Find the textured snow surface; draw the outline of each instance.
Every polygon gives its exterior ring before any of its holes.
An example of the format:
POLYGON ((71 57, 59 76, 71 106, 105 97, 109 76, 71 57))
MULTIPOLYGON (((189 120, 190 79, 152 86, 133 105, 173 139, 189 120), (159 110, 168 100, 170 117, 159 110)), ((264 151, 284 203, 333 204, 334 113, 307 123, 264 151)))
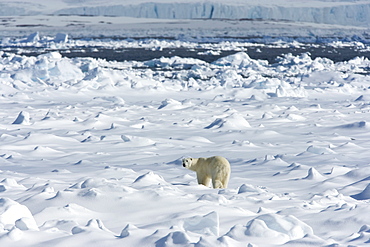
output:
MULTIPOLYGON (((55 52, 28 57, 2 51, 0 61, 0 192, 0 246, 255 246, 368 246, 370 239, 370 177, 369 154, 370 91, 369 60, 361 57, 338 63, 322 58, 312 59, 308 53, 296 56, 289 54, 282 55, 275 63, 251 59, 244 50, 210 63, 196 59, 172 57, 143 61, 119 62, 88 58, 66 58, 55 52), (182 167, 181 159, 185 157, 207 157, 220 154, 230 161, 232 171, 228 189, 219 190, 197 185, 195 173, 182 167)), ((151 40, 123 43, 155 48, 159 46, 175 47, 182 42, 151 40)), ((25 40, 12 41, 26 46, 44 44, 46 38, 33 34, 25 40)), ((64 44, 67 35, 60 34, 47 42, 64 44)), ((237 43, 224 42, 221 49, 234 49, 237 43)), ((99 41, 101 45, 110 48, 117 43, 99 41)), ((72 50, 75 43, 71 42, 65 47, 72 50)), ((365 44, 355 43, 364 49, 365 44)), ((339 43, 335 45, 354 45, 339 43)))

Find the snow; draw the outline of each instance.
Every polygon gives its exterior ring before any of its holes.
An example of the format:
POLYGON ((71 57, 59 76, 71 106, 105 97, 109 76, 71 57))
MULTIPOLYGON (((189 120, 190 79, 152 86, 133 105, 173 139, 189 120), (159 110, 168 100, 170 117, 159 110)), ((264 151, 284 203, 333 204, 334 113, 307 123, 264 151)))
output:
MULTIPOLYGON (((157 7, 158 17, 188 17, 189 11, 207 18, 212 8, 214 18, 241 18, 249 5, 259 19, 257 10, 274 9, 267 18, 277 18, 278 11, 310 19, 316 7, 340 15, 343 9, 359 13, 357 17, 336 18, 351 25, 368 23, 367 16, 361 16, 362 11, 367 11, 368 1, 317 1, 295 2, 282 0, 274 2, 233 1, 229 3, 189 1, 188 5, 161 0, 155 1, 110 1, 111 7, 102 1, 24 1, 16 3, 1 1, 3 9, 14 16, 14 26, 4 24, 5 35, 1 43, 0 64, 0 155, 0 246, 288 246, 368 246, 370 237, 370 173, 369 162, 370 60, 365 57, 356 57, 347 61, 335 62, 327 58, 313 58, 308 51, 299 55, 281 54, 274 62, 250 58, 250 47, 305 48, 314 47, 319 44, 285 40, 283 29, 293 33, 303 27, 307 31, 315 25, 277 22, 232 22, 224 20, 204 20, 173 21, 169 30, 174 39, 153 38, 149 35, 144 39, 95 39, 91 37, 116 31, 120 20, 135 27, 125 29, 129 36, 152 34, 155 38, 162 35, 169 20, 156 20, 153 31, 147 19, 142 20, 116 17, 103 17, 51 16, 40 22, 89 20, 85 30, 53 24, 49 27, 22 27, 22 21, 42 19, 48 14, 64 11, 69 14, 82 8, 100 15, 116 6, 116 10, 132 11, 141 7, 141 17, 152 15, 152 9, 157 7), (218 56, 227 50, 233 53, 210 62, 184 56, 171 56, 145 60, 113 61, 88 57, 67 58, 60 52, 113 50, 122 48, 158 52, 168 49, 201 50, 207 55, 218 56), (209 157, 215 155, 225 156, 231 164, 231 178, 227 189, 215 189, 197 184, 196 174, 183 168, 181 161, 184 157, 209 157), (263 35, 272 31, 265 26, 278 25, 275 38, 262 37, 262 43, 224 38, 207 40, 230 28, 233 35, 246 34, 245 30, 257 24, 263 35), (96 22, 112 20, 117 27, 102 28, 96 22), (40 55, 20 55, 27 51, 39 51, 40 55), (89 34, 83 39, 75 39, 72 34, 89 34), (222 25, 218 29, 209 27, 216 23, 222 25), (204 24, 194 32, 190 27, 204 24)), ((364 51, 370 50, 367 42, 351 39, 325 43, 337 49, 348 47, 364 51)), ((336 32, 347 33, 348 28, 331 26, 324 34, 336 32)), ((317 18, 314 22, 330 22, 317 18)), ((313 39, 302 36, 305 41, 313 39)))
MULTIPOLYGON (((212 63, 196 59, 173 57, 142 61, 110 62, 102 59, 66 58, 57 52, 46 53, 38 56, 24 56, 3 51, 1 61, 1 103, 6 111, 1 112, 1 152, 0 157, 1 229, 0 244, 8 246, 88 245, 94 242, 101 246, 124 245, 135 246, 145 244, 149 246, 226 246, 307 245, 311 246, 336 244, 366 246, 370 235, 364 227, 368 225, 369 173, 367 157, 369 109, 369 74, 363 73, 370 63, 367 59, 356 58, 345 62, 336 62, 320 58, 312 59, 308 53, 296 56, 285 54, 274 63, 250 58, 246 50, 219 59, 212 63), (206 157, 221 154, 230 160, 232 171, 229 188, 220 190, 197 185, 195 174, 187 172, 181 165, 182 157, 206 157), (205 72, 207 76, 194 76, 194 72, 200 70, 199 75, 205 72)), ((235 43, 223 43, 223 48, 233 47, 235 43)), ((170 46, 179 41, 167 41, 170 46)), ((43 36, 36 43, 44 42, 43 36)))

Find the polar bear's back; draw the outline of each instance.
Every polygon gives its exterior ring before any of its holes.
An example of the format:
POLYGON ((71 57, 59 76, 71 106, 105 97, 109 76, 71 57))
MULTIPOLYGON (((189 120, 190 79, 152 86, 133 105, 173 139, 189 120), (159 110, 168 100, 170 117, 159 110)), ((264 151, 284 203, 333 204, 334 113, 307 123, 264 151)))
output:
POLYGON ((217 162, 215 163, 219 162, 230 165, 227 159, 221 156, 211 156, 213 157, 203 158, 206 160, 210 163, 213 162, 217 162))
POLYGON ((214 160, 212 161, 216 162, 220 162, 226 164, 230 166, 230 165, 227 159, 221 156, 213 156, 206 159, 214 160))
POLYGON ((230 164, 227 159, 221 156, 211 156, 213 157, 203 158, 199 158, 198 160, 198 164, 199 162, 201 166, 205 166, 214 172, 220 170, 218 169, 226 170, 230 170, 230 164))

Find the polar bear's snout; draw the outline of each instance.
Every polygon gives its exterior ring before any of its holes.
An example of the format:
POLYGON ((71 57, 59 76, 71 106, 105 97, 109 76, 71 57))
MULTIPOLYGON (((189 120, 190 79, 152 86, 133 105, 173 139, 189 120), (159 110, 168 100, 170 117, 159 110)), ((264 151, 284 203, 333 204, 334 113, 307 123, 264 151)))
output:
POLYGON ((187 159, 188 158, 184 158, 182 161, 182 163, 183 167, 188 168, 189 167, 192 160, 191 158, 187 159))

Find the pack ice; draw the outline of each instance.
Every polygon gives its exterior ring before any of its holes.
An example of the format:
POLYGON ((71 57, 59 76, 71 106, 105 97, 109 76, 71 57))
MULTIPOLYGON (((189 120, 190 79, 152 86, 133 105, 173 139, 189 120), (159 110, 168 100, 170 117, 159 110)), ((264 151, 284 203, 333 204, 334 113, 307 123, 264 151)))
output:
MULTIPOLYGON (((284 54, 274 63, 250 58, 245 51, 209 63, 196 59, 173 57, 142 62, 134 61, 119 62, 88 58, 64 58, 57 52, 33 56, 24 56, 2 51, 0 61, 0 105, 0 239, 0 246, 288 246, 367 246, 370 241, 369 133, 370 110, 369 75, 370 61, 362 57, 337 63, 325 58, 312 59, 308 53, 296 56, 284 54), (217 190, 197 184, 195 175, 181 166, 182 157, 207 157, 220 154, 230 161, 232 169, 229 189, 217 190)), ((236 44, 224 42, 224 49, 236 44)))

